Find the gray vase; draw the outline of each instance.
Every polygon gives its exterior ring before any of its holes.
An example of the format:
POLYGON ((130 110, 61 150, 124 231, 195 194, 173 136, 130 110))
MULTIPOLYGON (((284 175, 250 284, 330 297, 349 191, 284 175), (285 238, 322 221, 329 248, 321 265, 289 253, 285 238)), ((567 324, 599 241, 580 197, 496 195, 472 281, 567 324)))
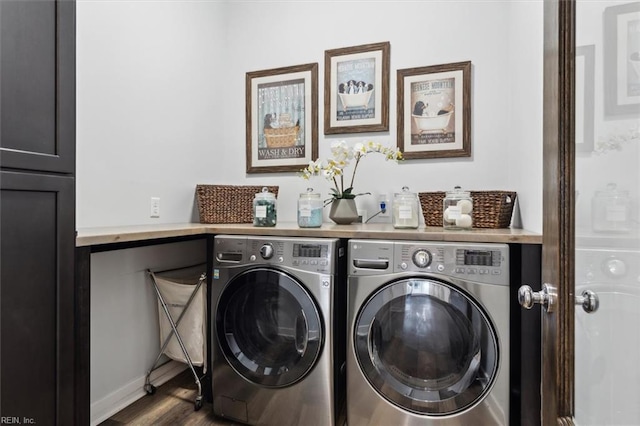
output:
POLYGON ((355 199, 335 199, 331 204, 331 206, 329 214, 329 218, 337 224, 347 225, 352 223, 356 221, 359 217, 356 206, 355 199))

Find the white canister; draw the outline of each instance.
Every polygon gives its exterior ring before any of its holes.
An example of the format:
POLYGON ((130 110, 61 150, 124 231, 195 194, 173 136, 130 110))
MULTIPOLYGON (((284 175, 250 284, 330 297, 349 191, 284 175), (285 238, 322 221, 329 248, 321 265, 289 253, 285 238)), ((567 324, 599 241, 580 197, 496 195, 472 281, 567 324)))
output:
POLYGON ((456 186, 453 191, 447 191, 443 203, 443 228, 450 230, 465 230, 472 229, 473 222, 472 218, 473 202, 469 191, 464 191, 458 186, 456 186))
POLYGON ((392 218, 394 228, 411 228, 413 229, 418 228, 419 220, 419 201, 416 193, 410 192, 408 187, 402 187, 402 193, 394 193, 393 210, 392 218))
POLYGON ((615 183, 611 183, 603 190, 596 191, 592 200, 592 226, 594 231, 599 232, 627 232, 631 230, 631 200, 628 191, 618 190, 615 183))

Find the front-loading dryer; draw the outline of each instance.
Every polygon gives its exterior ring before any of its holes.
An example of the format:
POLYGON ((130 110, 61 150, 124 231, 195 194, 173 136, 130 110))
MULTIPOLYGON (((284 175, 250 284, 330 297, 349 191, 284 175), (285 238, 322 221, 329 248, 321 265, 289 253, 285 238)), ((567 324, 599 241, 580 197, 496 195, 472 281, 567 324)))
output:
POLYGON ((339 239, 268 237, 219 235, 214 237, 212 284, 212 380, 213 410, 215 415, 252 425, 334 425, 344 399, 345 382, 344 367, 346 352, 346 281, 340 273, 346 262, 346 251, 339 239))
POLYGON ((374 425, 438 425, 507 425, 509 417, 509 265, 508 246, 503 244, 485 244, 406 241, 350 240, 348 250, 348 336, 347 359, 347 422, 349 426, 374 425))

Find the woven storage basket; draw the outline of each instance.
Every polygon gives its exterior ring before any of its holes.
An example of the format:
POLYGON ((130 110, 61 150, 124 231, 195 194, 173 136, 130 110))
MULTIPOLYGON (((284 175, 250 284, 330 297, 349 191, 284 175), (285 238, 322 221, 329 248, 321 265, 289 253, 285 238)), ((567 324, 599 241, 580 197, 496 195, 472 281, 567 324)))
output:
MULTIPOLYGON (((200 223, 253 223, 253 201, 255 194, 262 191, 263 186, 244 186, 222 185, 196 185, 196 191, 200 221, 200 223)), ((279 187, 277 186, 267 186, 268 190, 277 196, 279 187)))
MULTIPOLYGON (((510 191, 469 191, 473 201, 473 209, 472 213, 473 223, 473 228, 508 228, 510 224, 517 193, 510 191)), ((423 215, 426 226, 443 226, 443 201, 446 195, 446 192, 419 192, 419 197, 423 215)))

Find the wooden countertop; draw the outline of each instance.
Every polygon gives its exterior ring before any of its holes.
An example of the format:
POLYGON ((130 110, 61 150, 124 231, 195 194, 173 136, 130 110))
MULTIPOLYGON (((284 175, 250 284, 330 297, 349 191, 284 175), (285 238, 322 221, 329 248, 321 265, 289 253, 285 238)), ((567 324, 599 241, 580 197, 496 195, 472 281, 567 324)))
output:
POLYGON ((251 224, 211 224, 189 223, 108 227, 86 228, 77 229, 76 247, 129 242, 208 234, 225 234, 271 236, 348 238, 400 240, 513 243, 528 244, 542 244, 542 235, 522 229, 475 229, 468 231, 445 231, 440 227, 420 227, 416 229, 394 229, 391 224, 364 224, 338 225, 330 223, 324 223, 321 228, 299 228, 296 222, 283 222, 274 227, 255 227, 251 224))

